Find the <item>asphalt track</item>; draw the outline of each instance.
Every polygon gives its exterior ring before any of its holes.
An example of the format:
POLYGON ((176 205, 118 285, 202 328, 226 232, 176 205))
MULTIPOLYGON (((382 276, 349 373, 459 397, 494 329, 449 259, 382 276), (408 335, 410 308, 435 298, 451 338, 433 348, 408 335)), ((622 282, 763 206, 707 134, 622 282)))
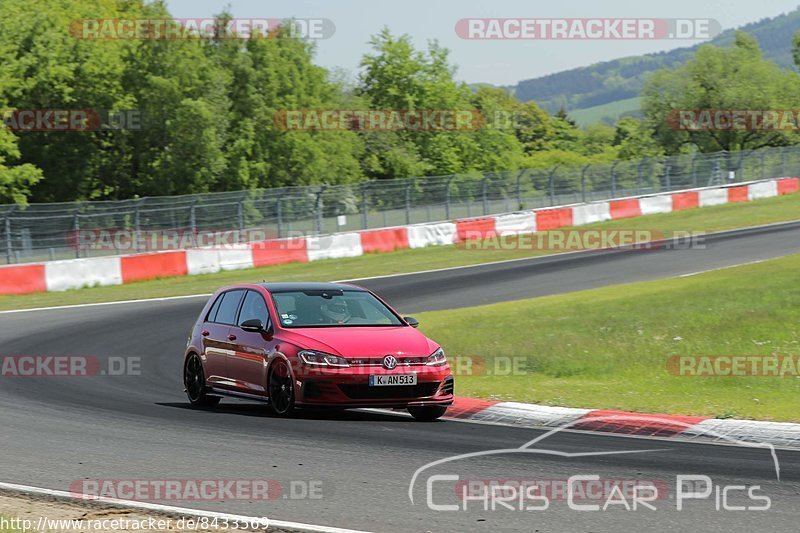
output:
MULTIPOLYGON (((141 357, 141 375, 54 378, 0 378, 0 481, 65 490, 75 481, 89 479, 271 479, 281 484, 282 496, 271 501, 177 501, 173 505, 370 531, 711 531, 796 531, 800 512, 800 453, 779 449, 780 482, 768 451, 761 449, 571 432, 556 433, 539 446, 562 453, 607 453, 568 457, 543 453, 509 453, 460 459, 425 471, 414 486, 414 504, 407 497, 413 472, 430 462, 454 455, 517 447, 540 435, 541 431, 449 421, 423 424, 402 416, 360 411, 340 413, 310 412, 292 420, 275 419, 263 405, 225 399, 216 411, 189 410, 180 381, 181 354, 187 335, 204 298, 181 299, 0 314, 0 355, 89 355, 104 360, 110 357, 141 357), (619 505, 596 512, 572 511, 562 497, 553 497, 547 510, 519 510, 519 502, 484 509, 482 501, 467 502, 467 510, 437 511, 428 508, 426 480, 430 473, 460 476, 461 480, 512 479, 564 480, 574 475, 595 475, 612 480, 652 480, 662 487, 655 511, 642 507, 630 511, 619 505), (674 486, 678 475, 707 475, 718 485, 744 485, 771 498, 769 511, 717 510, 724 503, 714 498, 689 502, 678 512, 674 486), (303 486, 315 486, 315 497, 303 497, 303 486)), ((710 238, 703 249, 666 249, 647 251, 582 253, 441 271, 364 280, 362 284, 378 291, 404 313, 460 307, 585 289, 612 284, 682 275, 800 252, 800 223, 710 238)), ((440 481, 430 491, 435 504, 457 504, 454 482, 440 481)), ((728 505, 760 505, 764 502, 732 496, 728 505)))

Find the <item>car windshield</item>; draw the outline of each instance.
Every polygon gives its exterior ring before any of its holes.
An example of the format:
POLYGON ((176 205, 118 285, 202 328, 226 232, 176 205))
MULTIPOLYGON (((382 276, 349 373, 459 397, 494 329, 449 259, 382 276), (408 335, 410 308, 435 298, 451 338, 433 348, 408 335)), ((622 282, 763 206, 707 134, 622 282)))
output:
POLYGON ((352 290, 309 290, 305 291, 277 292, 272 294, 277 309, 280 322, 282 326, 291 328, 304 327, 369 326, 400 326, 405 325, 387 306, 369 292, 352 290))

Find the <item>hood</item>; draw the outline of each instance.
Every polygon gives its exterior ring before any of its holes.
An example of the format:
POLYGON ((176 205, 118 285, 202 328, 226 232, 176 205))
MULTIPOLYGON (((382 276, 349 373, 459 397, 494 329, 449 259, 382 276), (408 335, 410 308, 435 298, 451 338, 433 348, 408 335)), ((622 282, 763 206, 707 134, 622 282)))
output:
POLYGON ((382 357, 388 354, 406 356, 428 356, 439 347, 414 328, 405 326, 395 327, 348 327, 331 327, 284 329, 279 334, 280 338, 303 349, 317 350, 345 357, 382 357))

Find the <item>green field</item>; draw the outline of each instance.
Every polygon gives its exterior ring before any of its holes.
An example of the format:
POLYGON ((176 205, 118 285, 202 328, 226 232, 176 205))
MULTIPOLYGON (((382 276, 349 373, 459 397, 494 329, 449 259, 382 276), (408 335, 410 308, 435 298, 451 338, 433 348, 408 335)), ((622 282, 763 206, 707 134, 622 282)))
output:
POLYGON ((457 395, 564 406, 782 421, 800 421, 795 403, 800 396, 800 377, 713 377, 679 376, 666 371, 669 356, 770 355, 800 355, 800 254, 779 259, 681 278, 622 285, 575 293, 455 310, 418 314, 422 330, 443 345, 451 360, 470 356, 474 370, 456 378, 457 395), (519 372, 509 372, 511 358, 517 358, 519 372))
MULTIPOLYGON (((304 281, 327 281, 359 278, 497 261, 541 255, 545 252, 521 249, 513 250, 467 250, 454 246, 441 246, 342 259, 334 259, 308 263, 298 263, 196 276, 174 277, 116 286, 91 288, 54 293, 43 293, 15 296, 0 296, 0 310, 28 308, 210 293, 225 284, 245 282, 306 280, 304 281)), ((585 228, 656 230, 668 236, 677 231, 703 231, 707 232, 800 219, 800 194, 796 194, 750 202, 687 210, 673 213, 645 216, 604 222, 580 227, 585 228)))
POLYGON ((610 118, 615 120, 625 113, 636 111, 640 109, 641 105, 641 99, 637 97, 627 99, 619 100, 596 106, 587 108, 571 110, 568 112, 569 116, 575 120, 579 126, 584 127, 602 121, 606 118, 610 118))

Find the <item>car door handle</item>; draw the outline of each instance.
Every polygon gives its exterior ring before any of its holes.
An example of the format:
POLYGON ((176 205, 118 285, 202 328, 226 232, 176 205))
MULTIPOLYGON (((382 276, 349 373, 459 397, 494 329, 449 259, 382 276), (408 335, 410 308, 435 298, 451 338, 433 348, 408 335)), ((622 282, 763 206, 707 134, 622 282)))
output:
POLYGON ((228 338, 229 341, 235 341, 237 339, 236 335, 232 334, 229 334, 227 338, 228 338))
POLYGON ((207 330, 203 330, 202 332, 201 330, 201 335, 204 336, 204 337, 209 335, 211 333, 207 330))

